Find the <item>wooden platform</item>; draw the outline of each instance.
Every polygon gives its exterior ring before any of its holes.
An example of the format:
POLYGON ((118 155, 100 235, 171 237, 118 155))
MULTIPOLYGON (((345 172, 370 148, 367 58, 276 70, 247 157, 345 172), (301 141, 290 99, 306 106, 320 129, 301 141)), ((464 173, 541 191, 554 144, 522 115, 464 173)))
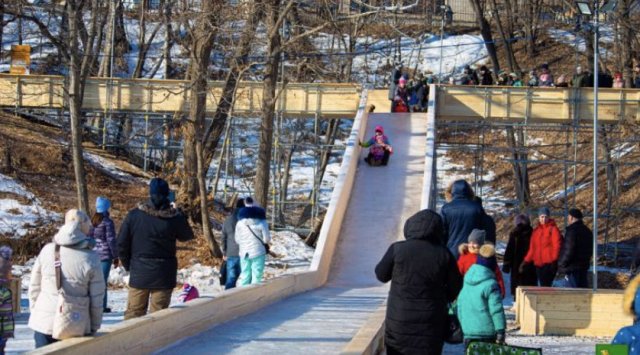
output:
MULTIPOLYGON (((172 113, 189 111, 189 82, 181 80, 171 80, 91 78, 87 81, 83 105, 84 110, 102 110, 172 113)), ((317 83, 307 84, 291 83, 286 86, 284 91, 279 96, 275 111, 282 111, 289 116, 307 116, 317 114, 322 117, 352 118, 357 111, 360 94, 359 86, 352 84, 328 83, 317 83)), ((63 107, 64 101, 63 93, 64 77, 60 76, 0 74, 0 106, 9 107, 25 107, 58 109, 63 107)), ((236 93, 234 111, 238 113, 254 113, 261 111, 262 101, 262 82, 242 82, 236 93)), ((222 91, 223 82, 211 82, 207 98, 207 112, 215 112, 222 91)))
POLYGON ((612 337, 622 327, 633 324, 633 318, 623 313, 622 306, 623 290, 611 290, 605 289, 594 292, 590 289, 577 289, 538 287, 518 287, 516 293, 517 304, 516 315, 516 321, 520 326, 520 333, 526 335, 560 335, 601 336, 612 337))

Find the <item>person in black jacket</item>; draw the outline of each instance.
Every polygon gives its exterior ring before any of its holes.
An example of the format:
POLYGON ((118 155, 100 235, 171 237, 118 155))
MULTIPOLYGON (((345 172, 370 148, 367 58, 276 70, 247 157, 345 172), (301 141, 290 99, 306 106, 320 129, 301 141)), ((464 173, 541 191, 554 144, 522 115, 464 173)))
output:
POLYGON ((193 232, 185 216, 180 211, 170 207, 169 194, 169 184, 161 178, 153 178, 149 184, 150 200, 129 211, 122 224, 117 240, 119 257, 124 269, 130 272, 128 299, 124 318, 128 319, 146 315, 148 307, 151 313, 168 307, 171 299, 171 294, 176 285, 177 275, 176 240, 187 241, 194 238, 193 232))
POLYGON ((577 288, 588 288, 588 283, 587 276, 591 258, 593 251, 593 235, 591 230, 582 222, 583 214, 579 209, 573 208, 569 210, 568 223, 565 234, 564 242, 560 252, 558 263, 559 271, 567 275, 570 287, 577 288))
POLYGON ((443 241, 457 260, 459 252, 458 247, 459 245, 467 242, 467 239, 473 229, 483 229, 483 221, 485 213, 481 205, 474 200, 474 194, 472 189, 466 180, 455 180, 451 186, 447 198, 449 202, 443 205, 440 213, 443 219, 445 232, 443 241))
POLYGON ((404 235, 406 239, 392 244, 376 267, 375 272, 378 280, 385 283, 391 281, 385 321, 385 343, 387 354, 441 354, 448 325, 447 304, 455 300, 462 286, 462 279, 454 257, 442 243, 443 230, 441 217, 432 210, 422 210, 409 218, 404 225, 404 235))
POLYGON ((515 217, 515 227, 509 232, 509 238, 504 257, 502 271, 505 273, 510 273, 510 292, 516 302, 516 288, 519 286, 537 286, 537 278, 535 269, 532 264, 527 264, 523 269, 523 273, 518 270, 529 250, 531 235, 533 231, 528 215, 522 214, 515 217))

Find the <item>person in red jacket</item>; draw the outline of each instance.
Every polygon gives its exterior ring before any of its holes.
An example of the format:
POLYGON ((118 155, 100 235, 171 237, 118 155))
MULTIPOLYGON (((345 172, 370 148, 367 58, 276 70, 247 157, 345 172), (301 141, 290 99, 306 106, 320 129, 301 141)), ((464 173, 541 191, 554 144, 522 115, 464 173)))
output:
MULTIPOLYGON (((459 257, 457 261, 458 269, 463 277, 472 265, 476 264, 480 247, 485 244, 486 231, 478 229, 473 229, 468 238, 468 243, 459 244, 459 257)), ((496 279, 500 288, 501 297, 504 298, 505 294, 505 288, 502 273, 496 265, 494 272, 496 276, 496 279)), ((491 243, 486 243, 487 244, 493 244, 491 243)))
POLYGON ((518 270, 524 271, 526 264, 533 263, 535 267, 539 286, 551 286, 556 274, 559 255, 562 244, 562 236, 554 220, 550 218, 550 210, 546 207, 542 207, 539 211, 539 223, 532 233, 529 250, 518 270))

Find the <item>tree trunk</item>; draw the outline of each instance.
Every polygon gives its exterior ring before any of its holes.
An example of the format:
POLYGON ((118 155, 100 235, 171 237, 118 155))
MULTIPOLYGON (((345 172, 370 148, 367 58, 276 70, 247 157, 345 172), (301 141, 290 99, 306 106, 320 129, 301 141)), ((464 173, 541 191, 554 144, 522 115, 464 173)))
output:
MULTIPOLYGON (((519 72, 517 61, 514 54, 511 42, 511 35, 507 36, 504 29, 502 25, 500 16, 496 2, 496 0, 491 0, 491 4, 492 4, 495 22, 503 41, 504 45, 505 53, 507 58, 509 70, 511 72, 519 72)), ((499 72, 495 72, 496 78, 499 72)))
POLYGON ((511 126, 506 129, 507 143, 510 149, 512 149, 512 156, 513 162, 512 162, 514 181, 514 185, 516 189, 516 195, 520 205, 519 207, 524 210, 529 206, 531 201, 530 194, 528 177, 527 164, 525 161, 520 161, 528 159, 526 155, 519 153, 520 150, 524 148, 518 141, 514 130, 511 126))
POLYGON ((196 144, 196 150, 198 170, 198 180, 200 196, 200 206, 203 234, 209 246, 210 251, 215 258, 222 258, 222 253, 220 248, 214 237, 211 227, 208 211, 208 203, 206 185, 206 180, 207 169, 203 163, 203 144, 199 139, 196 144))
POLYGON ((163 56, 165 63, 164 79, 170 79, 172 71, 171 50, 173 45, 172 26, 172 0, 165 0, 164 9, 164 14, 163 19, 165 30, 165 40, 163 50, 163 56))
POLYGON ((269 173, 271 160, 273 141, 274 113, 275 113, 277 80, 279 73, 279 69, 281 58, 281 36, 278 28, 279 16, 280 0, 271 0, 267 8, 267 29, 268 33, 267 56, 267 60, 264 71, 263 92, 259 149, 255 180, 254 179, 255 199, 258 204, 266 208, 268 204, 269 182, 269 173))
MULTIPOLYGON (((208 89, 207 70, 216 34, 215 28, 211 27, 216 23, 215 10, 218 4, 218 0, 205 0, 203 4, 202 17, 197 19, 196 27, 192 36, 192 49, 190 69, 190 107, 188 120, 183 126, 184 141, 183 152, 183 161, 184 167, 179 196, 179 200, 187 212, 193 219, 197 219, 197 213, 198 207, 196 202, 199 190, 198 179, 197 145, 202 143, 206 111, 206 98, 208 89)), ((205 175, 209 165, 205 165, 205 175)))
POLYGON ((208 128, 204 136, 205 146, 204 156, 206 164, 210 165, 213 159, 214 153, 218 145, 226 124, 233 103, 234 97, 241 74, 247 64, 247 58, 250 52, 252 43, 255 37, 257 27, 264 14, 262 5, 259 1, 255 1, 247 22, 244 27, 235 56, 231 63, 229 73, 226 78, 225 83, 212 123, 208 128))
POLYGON ((630 25, 629 7, 631 0, 619 0, 617 9, 618 13, 616 16, 619 22, 620 32, 621 65, 625 86, 625 88, 631 88, 633 79, 633 67, 632 55, 633 41, 632 43, 633 36, 630 32, 631 24, 630 25))
POLYGON ((81 53, 79 48, 78 37, 78 21, 82 21, 82 14, 78 11, 76 1, 67 1, 67 13, 69 33, 69 76, 67 90, 66 90, 70 116, 72 154, 78 204, 78 208, 86 213, 90 213, 83 157, 82 140, 81 113, 82 97, 80 84, 81 76, 81 53))
POLYGON ((494 41, 492 36, 491 27, 489 23, 486 19, 484 15, 484 10, 480 0, 471 0, 472 5, 476 16, 476 20, 479 27, 481 31, 481 35, 485 43, 486 48, 493 65, 493 70, 496 74, 500 71, 500 67, 498 59, 497 52, 494 41))

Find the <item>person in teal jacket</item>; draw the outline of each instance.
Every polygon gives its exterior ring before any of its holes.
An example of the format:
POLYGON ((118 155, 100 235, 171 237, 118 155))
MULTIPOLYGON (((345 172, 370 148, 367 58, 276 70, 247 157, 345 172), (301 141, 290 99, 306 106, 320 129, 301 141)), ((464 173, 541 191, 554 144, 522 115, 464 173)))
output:
POLYGON ((458 316, 464 336, 465 348, 473 340, 488 342, 496 342, 504 345, 506 324, 500 289, 494 271, 496 267, 495 248, 492 244, 485 244, 480 249, 476 263, 467 272, 464 277, 463 287, 458 297, 457 304, 458 316))

